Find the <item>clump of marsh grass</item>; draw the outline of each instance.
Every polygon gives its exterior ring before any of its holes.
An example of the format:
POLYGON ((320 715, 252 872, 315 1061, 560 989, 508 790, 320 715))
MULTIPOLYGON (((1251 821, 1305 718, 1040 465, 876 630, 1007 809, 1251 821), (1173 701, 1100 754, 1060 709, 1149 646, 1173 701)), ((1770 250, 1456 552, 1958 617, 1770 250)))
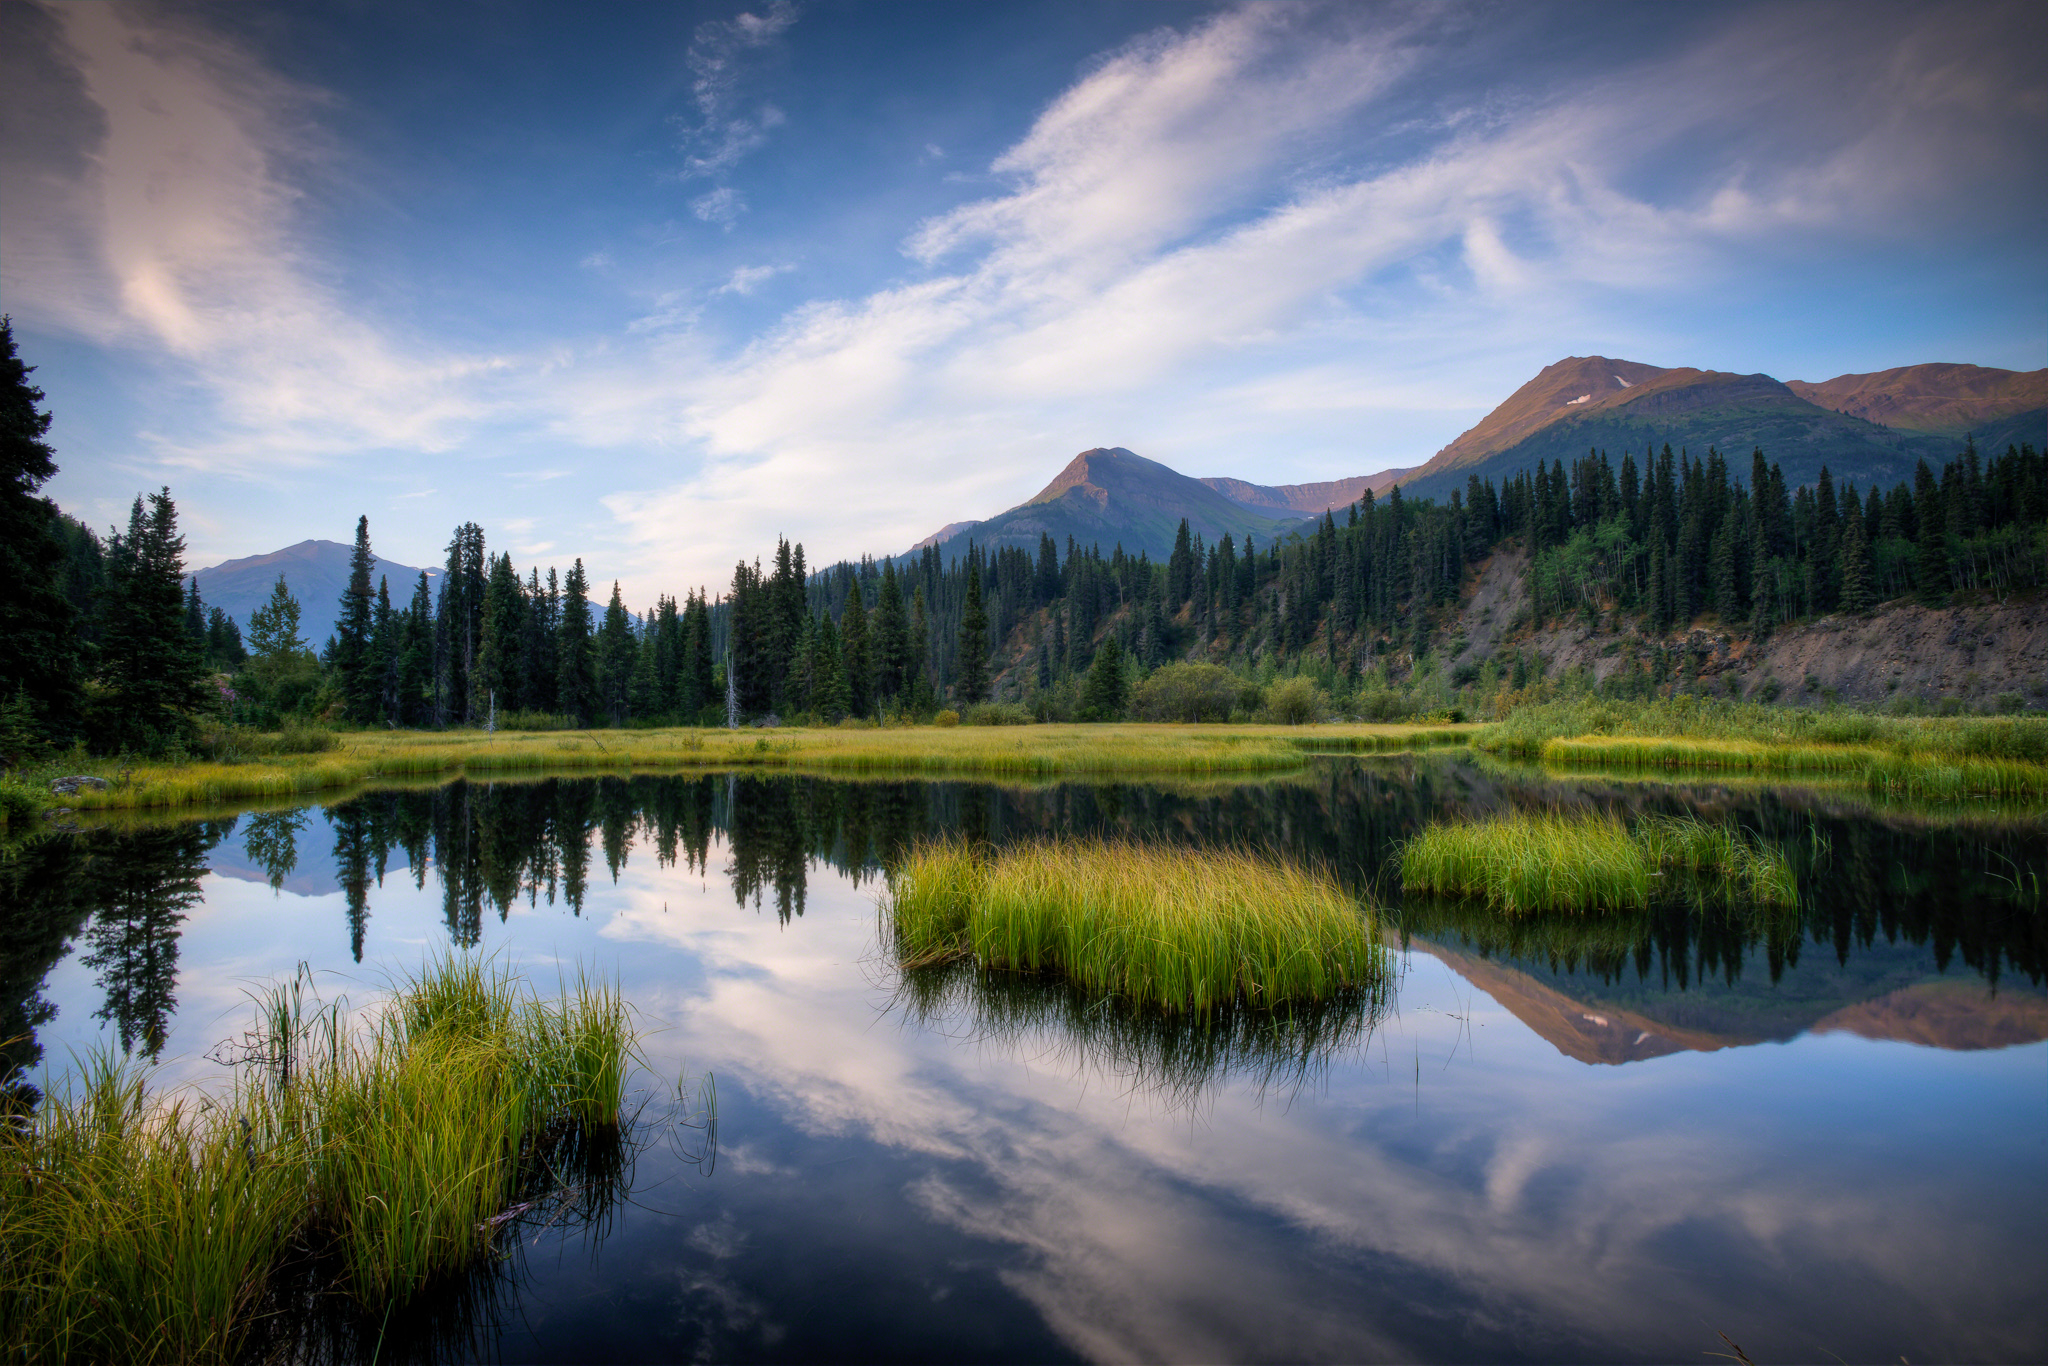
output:
POLYGON ((626 1070, 635 1045, 627 1008, 617 990, 579 978, 553 1001, 537 998, 506 970, 470 957, 433 962, 362 1021, 309 998, 307 973, 260 998, 257 1021, 232 1060, 244 1064, 228 1095, 203 1098, 151 1094, 144 1071, 112 1055, 93 1060, 22 1123, 0 1131, 0 1338, 11 1356, 55 1360, 226 1360, 244 1349, 284 1268, 312 1259, 331 1269, 332 1286, 370 1313, 403 1305, 432 1283, 472 1267, 523 1214, 565 1194, 569 1175, 622 1181, 619 1151, 626 1070))
POLYGON ((900 963, 913 968, 969 957, 986 969, 1056 975, 1089 992, 1175 1012, 1209 1013, 1238 1004, 1268 1009, 1378 984, 1387 970, 1370 911, 1325 873, 1243 851, 1199 851, 1120 841, 1048 841, 990 850, 949 839, 916 845, 893 872, 883 927, 900 963))
POLYGON ((1667 872, 1689 873, 1692 889, 1765 904, 1795 904, 1797 881, 1783 855, 1747 834, 1692 818, 1644 818, 1631 830, 1615 817, 1596 814, 1522 813, 1469 823, 1448 822, 1431 825, 1405 843, 1399 856, 1403 889, 1483 899, 1495 909, 1513 915, 1552 910, 1609 911, 1645 907, 1664 890, 1667 872))

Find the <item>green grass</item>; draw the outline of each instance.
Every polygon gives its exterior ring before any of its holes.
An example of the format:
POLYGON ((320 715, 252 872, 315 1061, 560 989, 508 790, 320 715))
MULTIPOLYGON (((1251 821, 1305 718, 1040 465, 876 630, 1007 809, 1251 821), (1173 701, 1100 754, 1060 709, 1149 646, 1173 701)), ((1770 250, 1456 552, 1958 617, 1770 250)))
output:
POLYGON ((1382 751, 1459 742, 1476 727, 1430 725, 1246 726, 1135 724, 942 727, 839 727, 733 731, 689 728, 507 733, 366 731, 342 734, 336 749, 296 754, 255 744, 256 757, 230 761, 63 760, 37 769, 38 786, 23 786, 26 801, 78 811, 217 807, 337 792, 382 782, 474 776, 757 768, 836 774, 954 775, 1020 779, 1102 775, 1215 776, 1299 770, 1316 750, 1382 751), (108 789, 52 799, 46 791, 49 777, 81 772, 108 779, 108 789))
POLYGON ((1484 730, 1471 742, 1483 752, 1540 760, 1549 765, 1611 769, 1685 768, 1765 774, 1821 775, 1861 780, 1872 792, 1950 800, 2048 795, 2048 717, 1914 718, 1766 706, 1762 704, 1681 697, 1646 703, 1577 699, 1524 707, 1484 730))
POLYGON ((1682 889, 1669 875, 1685 874, 1688 889, 1710 891, 1730 899, 1769 904, 1796 904, 1798 884, 1782 854, 1729 827, 1688 818, 1643 818, 1632 830, 1611 816, 1538 813, 1431 825, 1405 843, 1399 856, 1403 889, 1480 899, 1507 915, 1566 910, 1602 912, 1647 907, 1655 896, 1682 889))
POLYGON ((1039 842, 992 851, 951 840, 917 845, 892 873, 884 928, 900 963, 912 969, 970 956, 981 968, 1058 976, 1087 991, 1172 1012, 1207 1014, 1235 1004, 1270 1009, 1378 984, 1386 970, 1372 914, 1325 873, 1239 851, 1199 851, 1114 841, 1039 842))
POLYGON ((633 1034, 618 992, 580 979, 553 1002, 536 998, 507 973, 469 957, 432 963, 365 1020, 347 1021, 336 1007, 309 1008, 301 979, 268 995, 242 1048, 244 1066, 231 1092, 217 1097, 155 1096, 138 1067, 103 1056, 53 1093, 24 1123, 0 1131, 0 1342, 20 1360, 228 1361, 248 1343, 283 1266, 315 1255, 336 1266, 337 1288, 371 1314, 406 1302, 434 1281, 478 1262, 521 1211, 559 1195, 562 1150, 617 1141, 633 1034))

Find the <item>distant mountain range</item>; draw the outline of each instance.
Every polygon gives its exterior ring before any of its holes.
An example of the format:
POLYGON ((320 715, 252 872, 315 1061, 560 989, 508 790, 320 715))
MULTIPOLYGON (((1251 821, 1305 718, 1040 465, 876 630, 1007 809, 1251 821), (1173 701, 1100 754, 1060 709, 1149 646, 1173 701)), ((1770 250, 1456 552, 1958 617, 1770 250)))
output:
POLYGON ((1613 459, 1668 444, 1699 455, 1716 446, 1741 476, 1751 449, 1759 446, 1794 486, 1811 483, 1825 464, 1836 479, 1888 485, 1909 478, 1918 459, 1935 465, 1952 458, 1972 433, 1982 449, 2002 451, 2008 442, 2043 442, 2048 429, 2048 370, 2021 373, 1966 365, 1927 364, 1867 375, 1846 375, 1818 384, 1687 368, 1668 369, 1596 356, 1571 357, 1547 367, 1484 419, 1402 480, 1404 495, 1442 498, 1473 475, 1498 481, 1542 461, 1570 463, 1593 449, 1605 449, 1613 459))
MULTIPOLYGON (((348 545, 326 540, 308 540, 274 552, 230 561, 192 572, 207 606, 221 608, 238 622, 246 638, 250 614, 268 599, 280 574, 301 607, 301 635, 316 652, 334 629, 340 597, 347 585, 353 549, 348 545)), ((372 589, 379 578, 387 578, 394 607, 409 605, 421 569, 378 558, 373 566, 372 589)), ((434 567, 426 570, 431 584, 437 583, 444 571, 434 567)))
POLYGON ((1547 368, 1423 465, 1321 483, 1272 486, 1234 477, 1191 478, 1120 447, 1084 451, 1032 500, 986 520, 953 522, 911 549, 937 545, 948 560, 963 552, 969 539, 987 549, 1013 545, 1034 551, 1042 533, 1064 548, 1067 538, 1161 558, 1169 554, 1181 518, 1212 544, 1225 533, 1266 542, 1358 500, 1366 488, 1383 497, 1397 482, 1405 496, 1443 499, 1474 475, 1499 483, 1539 462, 1572 461, 1601 448, 1615 461, 1669 444, 1701 456, 1711 445, 1725 454, 1736 477, 1747 478, 1750 449, 1760 446, 1794 486, 1813 482, 1824 464, 1836 480, 1887 486, 1909 478, 1918 459, 1938 466, 1957 454, 1968 435, 1986 452, 2024 441, 2048 449, 2048 369, 2022 373, 1961 364, 1925 364, 1813 383, 1689 368, 1667 368, 1599 356, 1566 358, 1547 368))

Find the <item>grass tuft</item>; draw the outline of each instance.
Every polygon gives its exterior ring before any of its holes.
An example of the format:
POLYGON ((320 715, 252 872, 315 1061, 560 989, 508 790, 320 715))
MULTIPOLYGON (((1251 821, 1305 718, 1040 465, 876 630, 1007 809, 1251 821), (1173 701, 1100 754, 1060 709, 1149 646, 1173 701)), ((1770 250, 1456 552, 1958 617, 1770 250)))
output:
POLYGON ((1370 912, 1325 873, 1239 851, 1197 851, 1118 841, 1040 842, 991 852, 951 839, 917 845, 892 874, 885 928, 900 962, 913 969, 969 956, 983 968, 1058 976, 1088 991, 1175 1012, 1209 1013, 1236 1003, 1266 1009, 1379 983, 1386 970, 1370 912))
POLYGON ((1632 831, 1610 815, 1521 814, 1468 823, 1444 822, 1427 827, 1403 846, 1399 860, 1404 889, 1484 899, 1493 908, 1513 916, 1549 910, 1612 911, 1645 907, 1665 889, 1667 873, 1688 873, 1690 889, 1763 904, 1796 904, 1797 882, 1784 855, 1746 834, 1691 818, 1644 818, 1632 831))
POLYGON ((633 1035, 620 993, 580 978, 555 1001, 538 1000, 507 972, 471 957, 447 957, 401 985, 374 1014, 351 1025, 335 1007, 308 1009, 304 976, 266 996, 240 1054, 244 1066, 230 1095, 207 1099, 151 1094, 145 1072, 110 1054, 93 1060, 21 1124, 0 1131, 0 1336, 10 1356, 37 1360, 227 1361, 247 1346, 272 1282, 293 1258, 326 1257, 339 1269, 339 1288, 371 1312, 403 1304, 433 1281, 484 1258, 510 1219, 559 1183, 560 1154, 617 1137, 633 1035))

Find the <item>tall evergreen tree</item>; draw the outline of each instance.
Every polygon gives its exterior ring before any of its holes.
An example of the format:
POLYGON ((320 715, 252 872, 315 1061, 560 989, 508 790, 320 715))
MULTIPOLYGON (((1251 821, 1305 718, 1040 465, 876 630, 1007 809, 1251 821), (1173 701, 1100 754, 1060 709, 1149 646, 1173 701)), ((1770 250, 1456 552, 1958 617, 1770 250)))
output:
POLYGON ((1841 562, 1839 572, 1841 610, 1853 613, 1865 613, 1875 604, 1876 599, 1871 580, 1871 563, 1863 516, 1853 515, 1845 519, 1841 539, 1841 562))
POLYGON ((101 744, 114 749, 154 752, 183 744, 192 730, 193 714, 204 704, 203 663, 199 647, 184 627, 183 539, 177 532, 174 505, 166 488, 135 501, 126 535, 116 537, 110 549, 106 606, 102 613, 101 678, 109 689, 101 744))
POLYGON ((1082 689, 1080 713, 1083 720, 1105 722, 1117 721, 1122 718, 1128 691, 1123 652, 1115 634, 1111 632, 1106 636, 1089 669, 1082 689))
POLYGON ((843 663, 850 713, 867 717, 875 708, 875 675, 873 645, 869 628, 869 618, 860 589, 857 583, 845 607, 840 633, 843 663))
POLYGON ((884 705, 896 702, 905 690, 910 669, 910 627, 900 582, 892 562, 884 561, 877 604, 870 621, 871 651, 875 667, 877 702, 884 705))
POLYGON ((63 588, 66 551, 58 537, 56 508, 36 492, 57 470, 51 448, 44 439, 52 418, 38 406, 45 394, 27 380, 33 369, 19 360, 9 318, 0 315, 0 585, 0 706, 24 699, 36 738, 50 742, 68 741, 78 733, 83 695, 80 672, 79 615, 63 588))
POLYGON ((974 546, 970 543, 967 555, 965 596, 958 641, 959 656, 955 695, 964 706, 986 701, 990 685, 988 629, 988 618, 983 602, 979 561, 974 546))
POLYGON ((359 517, 351 559, 349 580, 340 598, 335 627, 335 645, 332 663, 347 716, 360 724, 373 720, 378 680, 371 649, 374 610, 372 577, 374 562, 365 515, 359 517))
POLYGON ((557 664, 557 706, 577 725, 587 724, 597 708, 593 658, 592 627, 587 578, 579 556, 565 581, 556 650, 557 664))
POLYGON ((623 725, 628 715, 631 678, 637 647, 616 580, 605 613, 597 645, 596 675, 600 707, 614 726, 623 725))

